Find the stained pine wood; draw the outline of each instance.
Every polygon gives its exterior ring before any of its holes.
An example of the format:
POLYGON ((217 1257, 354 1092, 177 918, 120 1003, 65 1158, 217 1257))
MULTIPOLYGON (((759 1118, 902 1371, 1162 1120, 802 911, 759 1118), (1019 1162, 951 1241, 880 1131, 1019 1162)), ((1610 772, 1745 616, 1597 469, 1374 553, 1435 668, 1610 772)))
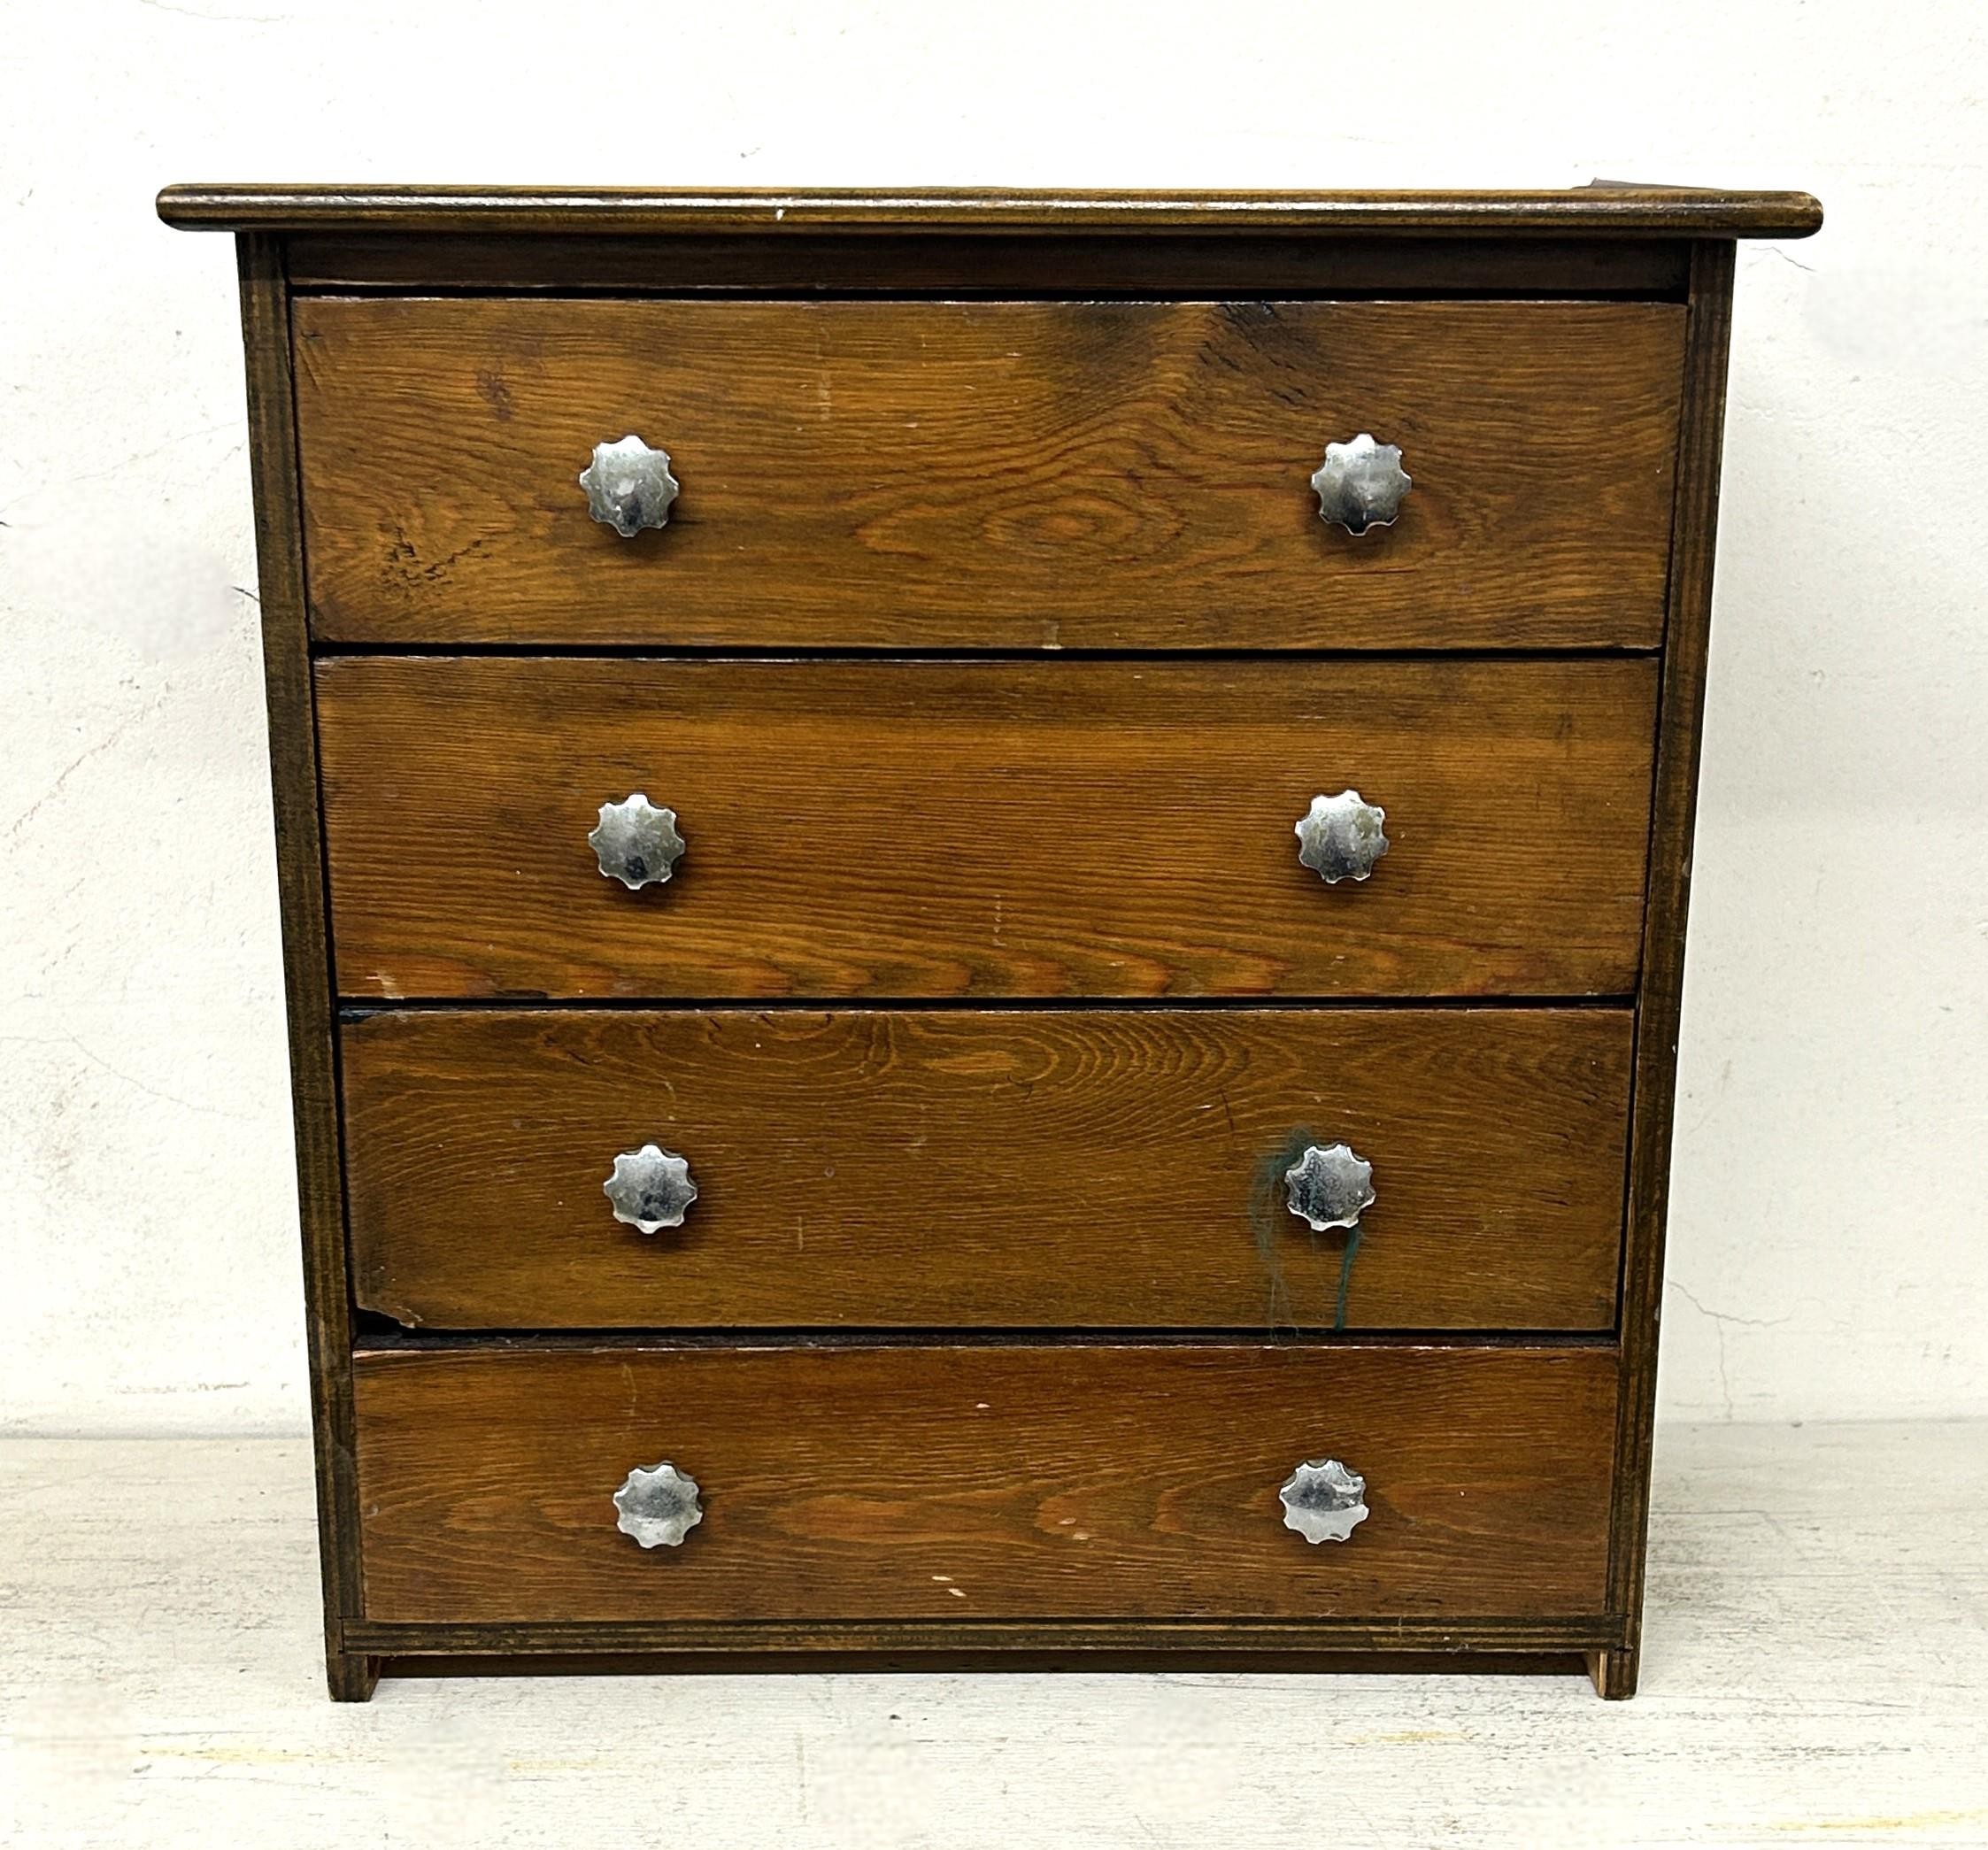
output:
POLYGON ((1561 189, 1276 192, 1005 189, 798 190, 189 183, 163 189, 157 207, 165 221, 189 229, 339 230, 536 234, 561 230, 659 235, 706 231, 821 230, 868 234, 896 228, 982 231, 1018 227, 1078 235, 1183 229, 1225 235, 1245 230, 1414 232, 1803 237, 1821 226, 1821 206, 1807 193, 1613 184, 1561 189))
POLYGON ((1663 304, 643 301, 310 297, 296 305, 297 398, 313 632, 323 640, 855 647, 1372 648, 1655 644, 1661 636, 1684 311, 1663 304), (669 451, 683 489, 667 528, 627 541, 591 518, 575 479, 597 442, 633 432, 669 451), (1327 443, 1365 430, 1401 445, 1414 483, 1395 527, 1355 537, 1321 520, 1308 480, 1327 443))
MULTIPOLYGON (((386 1658, 1583 1652, 1610 1696, 1635 1688, 1679 995, 1734 236, 1806 235, 1820 221, 1807 197, 1612 187, 1568 195, 813 195, 252 188, 169 189, 169 221, 256 228, 241 242, 323 1554, 325 1638, 333 1693, 363 1698, 386 1658), (393 1120, 461 1125, 448 1077, 482 1097, 461 1054, 352 1070, 366 1122, 339 1121, 327 903, 356 998, 1629 996, 1637 1003, 1619 1352, 1486 1336, 1483 1350, 1332 1338, 1263 1348, 1239 1337, 1095 1347, 932 1323, 766 1349, 736 1325, 593 1352, 582 1339, 374 1338, 355 1407, 340 1133, 357 1176, 393 1157, 385 1221, 417 1199, 409 1140, 393 1120), (914 651, 925 647, 1530 651, 1535 659, 1009 663, 320 662, 319 648, 474 642, 914 651), (685 480, 677 526, 620 549, 605 530, 576 535, 563 398, 671 385, 685 480), (1257 1443, 1316 1449, 1316 1426, 1404 1462, 1321 1603, 1314 1551, 1263 1555, 1266 1481, 1226 1476, 1257 1443), (715 1438, 728 1495, 675 1565, 601 1553, 599 1472, 681 1412, 715 1438), (1403 524, 1355 551, 1283 497, 1349 404, 1403 443, 1418 477, 1403 524), (693 852, 678 883, 633 898, 599 881, 582 844, 596 805, 651 784, 685 811, 693 852), (1365 889, 1322 890, 1296 867, 1289 822, 1314 790, 1356 782, 1388 807, 1397 850, 1365 889), (324 372, 343 402, 380 405, 378 441, 311 436, 324 372), (449 344, 471 325, 520 332, 482 368, 449 344), (1537 659, 1564 646, 1622 645, 1655 661, 1537 659), (349 353, 300 340, 307 324, 366 328, 349 353), (975 1579, 917 1579, 924 1553, 974 1562, 975 1579), (999 1407, 1018 1412, 1006 1453, 970 1423, 999 1407), (738 355, 738 330, 800 329, 738 355), (762 518, 727 554, 723 518, 762 518), (1206 1455, 1211 1468, 1175 1486, 1169 1474, 1206 1455)), ((1488 1151, 1530 1136, 1536 1089, 1564 1082, 1526 1289, 1554 1295, 1581 1269, 1556 1243, 1604 1146, 1622 1155, 1620 1106, 1583 1155, 1574 1142, 1592 1099, 1621 1083, 1621 1044, 1586 1069, 1529 1058, 1501 1025, 1408 1090, 1389 1038, 1429 1011, 1372 1010, 1376 1135, 1471 1114, 1488 1151), (1514 1077, 1484 1114, 1499 1047, 1514 1077)), ((1192 1029, 1129 1067, 1135 1032, 1066 1012, 1049 1097, 1186 1124, 1175 1146, 1215 1150, 1195 1072, 1218 1074, 1215 1103, 1270 1122, 1244 1074, 1329 1077, 1291 1063, 1335 1033, 1337 1011, 1190 1012, 1192 1029)), ((965 1011, 905 1010, 882 1037, 930 1117, 990 1122, 1082 1176, 1082 1118, 1033 1113, 939 1046, 1005 1025, 965 1011)), ((859 1016, 776 1010, 774 1069, 849 1137, 856 1172, 918 1106, 822 1075, 843 1069, 859 1016)), ((540 1037, 507 1100, 519 1133, 578 1122, 549 1097, 636 1097, 611 1024, 574 1014, 583 1047, 540 1037)), ((677 1058, 684 1022, 702 1022, 690 1081, 744 1146, 740 1008, 623 1017, 677 1058)), ((1413 1195, 1386 1183, 1349 1287, 1349 1322, 1461 1194, 1433 1191, 1391 1246, 1377 1237, 1413 1195)), ((933 1293, 966 1247, 900 1231, 885 1291, 933 1293)), ((1101 1245, 1071 1214, 1059 1266, 1030 1289, 1082 1293, 1101 1245)), ((1463 1276, 1467 1229, 1410 1277, 1397 1301, 1435 1303, 1463 1276)), ((1160 1213, 1124 1216, 1152 1272, 1188 1277, 1160 1213)), ((1029 1267, 986 1263, 952 1291, 990 1304, 1029 1267)), ((474 1256, 445 1237, 431 1288, 450 1302, 474 1256)), ((1469 1268, 1476 1294, 1516 1291, 1519 1274, 1469 1268)), ((906 1203, 952 1159, 919 1151, 906 1203)), ((1571 1016, 1581 1035, 1622 1018, 1607 1007, 1571 1016)))
POLYGON ((1171 1615, 1214 1617, 1559 1615, 1602 1610, 1616 1368, 1609 1349, 1448 1349, 1192 1345, 359 1353, 355 1366, 367 1616, 461 1622, 1171 1615), (1371 1516, 1346 1545, 1310 1545, 1282 1526, 1277 1489, 1297 1461, 1329 1453, 1367 1475, 1371 1516), (680 1549, 644 1551, 617 1531, 610 1496, 631 1467, 667 1456, 701 1484, 705 1518, 680 1549))
POLYGON ((713 663, 489 658, 357 658, 319 663, 318 713, 339 987, 352 998, 1462 995, 1623 993, 1635 984, 1657 669, 1650 659, 1490 663, 1204 662, 713 663), (676 809, 689 848, 670 883, 634 893, 601 876, 586 839, 602 805, 637 790, 676 809), (1393 848, 1368 881, 1328 887, 1298 863, 1294 825, 1315 793, 1350 787, 1386 808, 1393 848))
POLYGON ((761 1011, 392 1013, 342 1029, 355 1287, 359 1304, 412 1323, 462 1328, 875 1325, 1244 1328, 1335 1324, 1343 1276, 1346 1328, 1610 1329, 1614 1319, 1631 1035, 1628 1011, 761 1011), (1346 1140, 1375 1166, 1379 1196, 1350 1260, 1345 1233, 1315 1236, 1287 1211, 1280 1175, 1309 1143, 1346 1140), (615 1153, 651 1141, 688 1156, 700 1192, 683 1229, 649 1238, 615 1222, 600 1185, 615 1153))

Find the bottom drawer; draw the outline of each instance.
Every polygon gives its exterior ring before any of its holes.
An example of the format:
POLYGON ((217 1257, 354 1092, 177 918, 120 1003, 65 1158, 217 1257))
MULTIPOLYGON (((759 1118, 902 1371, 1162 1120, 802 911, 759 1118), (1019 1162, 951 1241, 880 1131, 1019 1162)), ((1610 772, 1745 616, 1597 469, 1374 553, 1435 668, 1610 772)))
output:
POLYGON ((1198 1344, 373 1350, 356 1358, 355 1389, 366 1615, 373 1622, 523 1623, 605 1621, 1567 1616, 1603 1612, 1617 1374, 1614 1348, 1198 1344), (1299 1461, 1329 1457, 1365 1476, 1368 1515, 1345 1541, 1312 1544, 1284 1525, 1279 1490, 1299 1461), (619 1530, 613 1494, 630 1471, 667 1460, 699 1485, 702 1518, 679 1546, 645 1548, 619 1530))

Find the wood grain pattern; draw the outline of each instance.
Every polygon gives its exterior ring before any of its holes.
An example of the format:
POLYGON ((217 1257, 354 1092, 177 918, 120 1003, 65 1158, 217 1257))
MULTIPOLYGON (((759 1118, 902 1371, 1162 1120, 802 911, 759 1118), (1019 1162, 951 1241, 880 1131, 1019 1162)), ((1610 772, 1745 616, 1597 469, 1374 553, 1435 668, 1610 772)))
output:
POLYGON ((1610 1329, 1614 1319, 1631 1035, 1627 1010, 1248 1011, 429 1012, 374 1015, 342 1029, 355 1287, 360 1305, 415 1324, 492 1329, 820 1326, 1332 1327, 1344 1271, 1348 1329, 1610 1329), (1309 1143, 1345 1140, 1375 1165, 1377 1192, 1350 1264, 1345 1233, 1315 1236, 1288 1212, 1280 1176, 1309 1143), (700 1193, 683 1229, 648 1238, 615 1222, 600 1186, 615 1153, 652 1140, 689 1158, 700 1193))
POLYGON ((1137 191, 1028 189, 704 189, 238 183, 186 183, 163 189, 157 207, 165 222, 189 229, 478 231, 500 234, 744 231, 871 233, 893 228, 988 230, 1022 227, 1075 235, 1193 229, 1223 234, 1253 229, 1462 232, 1800 237, 1820 227, 1821 206, 1807 193, 1616 185, 1559 189, 1337 191, 1137 191))
POLYGON ((278 187, 168 189, 168 222, 254 228, 240 245, 332 1692, 363 1700, 387 1653, 1194 1650, 1583 1650, 1605 1695, 1637 1683, 1663 1232, 1733 258, 1736 235, 1802 236, 1821 221, 1809 197, 1611 187, 1561 194, 890 194, 278 187), (1274 1266, 1226 1185, 1304 1121, 1373 1148, 1382 1188, 1347 1293, 1351 1326, 1574 1331, 1429 1348, 1373 1336, 1263 1345, 1238 1333, 1328 1298, 1340 1252, 1291 1224, 1274 1266), (568 1217, 602 1204, 593 1128, 620 1113, 670 1142, 707 1127, 700 1214, 669 1245, 568 1217), (573 478, 595 440, 631 428, 672 447, 686 487, 674 528, 627 547, 586 520, 573 478), (1325 439, 1364 428, 1403 443, 1418 482, 1399 528, 1356 543, 1320 524, 1304 482, 1325 439), (360 1299, 440 1320, 682 1329, 682 1337, 404 1338, 354 1359, 338 1103, 343 1048, 360 1299), (639 788, 682 811, 691 853, 669 889, 631 896, 597 876, 583 841, 598 803, 639 788), (1367 886, 1327 890, 1297 866, 1290 825, 1313 793, 1351 785, 1387 806, 1395 850, 1367 886), (607 1492, 666 1444, 705 1481, 710 1517, 679 1556, 646 1558, 612 1530, 607 1492), (1331 1449, 1368 1470, 1376 1515, 1348 1547, 1311 1551, 1277 1524, 1274 1490, 1295 1459, 1331 1449), (446 658, 457 644, 840 653, 813 664, 446 658), (337 993, 358 998, 683 998, 677 1009, 394 1011, 334 1030, 337 993), (1634 995, 1634 1049, 1622 1009, 1318 1008, 1335 999, 1634 995), (943 1010, 917 998, 1283 998, 1255 1008, 943 1010), (708 1006, 725 998, 884 998, 893 1011, 708 1006), (861 663, 851 652, 979 650, 1034 660, 861 663), (774 1317, 876 1332, 765 1343, 774 1317), (437 651, 410 662, 310 655, 406 641, 437 651), (1031 1314, 1117 1337, 1000 1335, 1031 1314), (1172 660, 1047 659, 1056 649, 1189 652, 1172 660), (1611 1257, 1620 1250, 1620 1350, 1608 1343, 1611 1257), (1524 652, 1527 660, 1400 659, 1453 650, 1524 652))
POLYGON ((367 1615, 376 1621, 474 1622, 1054 1616, 1539 1616, 1601 1611, 1617 1366, 1611 1349, 1116 1346, 359 1353, 356 1368, 367 1615), (1276 1491, 1297 1461, 1329 1453, 1365 1472, 1372 1515, 1347 1545, 1311 1546, 1283 1527, 1276 1491), (680 1550, 643 1551, 615 1530, 610 1496, 631 1467, 667 1456, 701 1484, 705 1516, 680 1550))
POLYGON ((1306 996, 1624 993, 1635 984, 1657 667, 1650 659, 1504 663, 1188 662, 758 663, 366 657, 320 661, 316 686, 340 990, 351 998, 1306 996), (601 876, 586 839, 601 806, 636 790, 677 810, 689 850, 670 884, 632 892, 601 876), (1350 786, 1386 808, 1392 850, 1368 881, 1328 887, 1298 863, 1294 825, 1314 794, 1350 786))
POLYGON ((1654 645, 1660 638, 1684 316, 1667 304, 623 301, 311 297, 297 304, 295 328, 312 626, 322 641, 831 647, 1330 648, 1654 645), (625 541, 591 518, 575 479, 597 442, 633 431, 670 451, 683 488, 667 529, 625 541), (1396 526, 1356 538, 1321 520, 1308 481, 1328 443, 1363 431, 1400 444, 1415 482, 1396 526))

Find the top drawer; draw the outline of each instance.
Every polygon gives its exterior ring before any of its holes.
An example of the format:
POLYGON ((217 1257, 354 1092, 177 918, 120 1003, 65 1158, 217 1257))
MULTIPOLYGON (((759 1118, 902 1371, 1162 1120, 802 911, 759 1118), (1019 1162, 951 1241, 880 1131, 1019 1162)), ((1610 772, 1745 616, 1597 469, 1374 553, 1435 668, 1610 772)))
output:
POLYGON ((1684 311, 1651 304, 452 300, 319 298, 297 301, 293 320, 312 627, 322 642, 757 647, 1347 649, 1653 646, 1661 643, 1684 311), (577 478, 596 444, 633 433, 669 453, 682 486, 667 527, 626 540, 590 518, 577 478), (1397 524, 1354 536, 1321 520, 1309 480, 1327 445, 1364 432, 1400 446, 1413 482, 1397 524))

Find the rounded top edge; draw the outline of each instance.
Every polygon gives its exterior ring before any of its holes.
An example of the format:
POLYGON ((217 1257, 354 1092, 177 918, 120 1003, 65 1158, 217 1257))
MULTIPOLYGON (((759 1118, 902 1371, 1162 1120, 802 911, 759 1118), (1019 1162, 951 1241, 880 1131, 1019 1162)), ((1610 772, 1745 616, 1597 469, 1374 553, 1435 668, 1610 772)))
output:
POLYGON ((836 231, 1183 232, 1475 234, 1804 238, 1821 227, 1823 209, 1809 193, 1603 185, 1570 189, 1508 191, 1129 192, 985 189, 799 190, 497 188, 255 183, 186 183, 164 188, 156 206, 165 223, 181 229, 271 232, 670 235, 691 232, 836 231))

